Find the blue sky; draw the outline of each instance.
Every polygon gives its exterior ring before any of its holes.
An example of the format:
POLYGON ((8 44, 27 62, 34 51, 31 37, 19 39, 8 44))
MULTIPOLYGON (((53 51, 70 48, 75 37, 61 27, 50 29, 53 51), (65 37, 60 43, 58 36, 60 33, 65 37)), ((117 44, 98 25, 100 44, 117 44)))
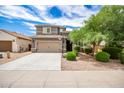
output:
POLYGON ((60 5, 56 6, 51 5, 45 6, 47 5, 42 6, 34 5, 20 5, 16 6, 0 6, 0 29, 6 29, 4 30, 14 31, 25 34, 26 35, 35 35, 36 30, 35 27, 36 24, 52 24, 61 25, 66 27, 68 31, 70 31, 75 28, 78 28, 84 25, 84 20, 86 20, 92 15, 98 13, 102 6, 96 5, 95 6, 89 5, 78 5, 80 6, 74 5, 60 5))

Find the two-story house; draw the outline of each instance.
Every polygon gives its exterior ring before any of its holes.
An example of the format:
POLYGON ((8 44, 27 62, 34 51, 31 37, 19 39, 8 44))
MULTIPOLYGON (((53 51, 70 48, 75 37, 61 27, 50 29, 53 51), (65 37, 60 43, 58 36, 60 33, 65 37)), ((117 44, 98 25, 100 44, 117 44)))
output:
POLYGON ((68 50, 69 51, 68 47, 70 47, 70 51, 72 49, 71 44, 67 38, 67 36, 68 32, 66 32, 66 28, 65 27, 56 25, 43 24, 41 25, 36 25, 36 35, 32 37, 32 52, 64 52, 68 50))

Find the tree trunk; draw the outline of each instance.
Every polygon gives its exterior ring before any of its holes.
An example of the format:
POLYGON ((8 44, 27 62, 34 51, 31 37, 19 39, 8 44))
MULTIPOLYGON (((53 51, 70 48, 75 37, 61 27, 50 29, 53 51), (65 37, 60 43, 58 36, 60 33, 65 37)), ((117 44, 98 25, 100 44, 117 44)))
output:
POLYGON ((98 51, 99 47, 100 46, 94 43, 93 46, 93 57, 98 51))
POLYGON ((93 57, 95 54, 95 50, 96 44, 93 44, 93 57))

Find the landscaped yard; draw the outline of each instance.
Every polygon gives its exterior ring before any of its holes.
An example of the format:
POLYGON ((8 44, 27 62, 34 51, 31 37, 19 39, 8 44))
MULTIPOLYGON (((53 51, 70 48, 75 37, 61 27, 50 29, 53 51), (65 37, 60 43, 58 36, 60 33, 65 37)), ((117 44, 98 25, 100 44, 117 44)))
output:
POLYGON ((124 33, 123 29, 124 25, 124 7, 122 6, 104 6, 97 14, 90 17, 89 19, 84 22, 86 24, 79 29, 75 29, 69 33, 69 37, 68 37, 72 43, 72 47, 73 47, 72 51, 67 52, 67 53, 62 60, 62 70, 83 70, 81 71, 88 70, 99 70, 97 71, 106 70, 124 70, 124 33), (80 53, 82 53, 83 54, 78 56, 76 55, 80 53))
POLYGON ((106 63, 97 61, 96 62, 95 58, 92 57, 92 56, 82 53, 80 54, 78 55, 80 56, 78 56, 76 61, 69 61, 65 59, 67 58, 62 58, 62 70, 67 71, 97 71, 95 70, 99 71, 103 71, 118 70, 124 70, 124 66, 122 63, 121 65, 119 60, 116 60, 110 59, 110 61, 106 63))
POLYGON ((3 64, 14 60, 27 55, 31 54, 31 52, 24 52, 22 53, 10 53, 10 58, 8 60, 6 53, 3 55, 5 55, 4 58, 0 58, 0 64, 3 64))

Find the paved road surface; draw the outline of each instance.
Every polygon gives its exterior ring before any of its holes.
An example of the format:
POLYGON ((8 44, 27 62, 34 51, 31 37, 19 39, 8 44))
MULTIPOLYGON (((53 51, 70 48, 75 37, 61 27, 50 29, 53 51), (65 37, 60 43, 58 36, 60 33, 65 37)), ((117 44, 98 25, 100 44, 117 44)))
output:
POLYGON ((39 88, 58 88, 56 87, 63 88, 97 88, 116 88, 124 88, 124 71, 117 71, 119 70, 113 71, 42 71, 38 70, 34 71, 21 71, 23 70, 17 71, 9 71, 5 70, 7 71, 0 71, 0 85, 1 89, 3 87, 8 88, 6 87, 13 88, 13 87, 20 88, 39 88))

